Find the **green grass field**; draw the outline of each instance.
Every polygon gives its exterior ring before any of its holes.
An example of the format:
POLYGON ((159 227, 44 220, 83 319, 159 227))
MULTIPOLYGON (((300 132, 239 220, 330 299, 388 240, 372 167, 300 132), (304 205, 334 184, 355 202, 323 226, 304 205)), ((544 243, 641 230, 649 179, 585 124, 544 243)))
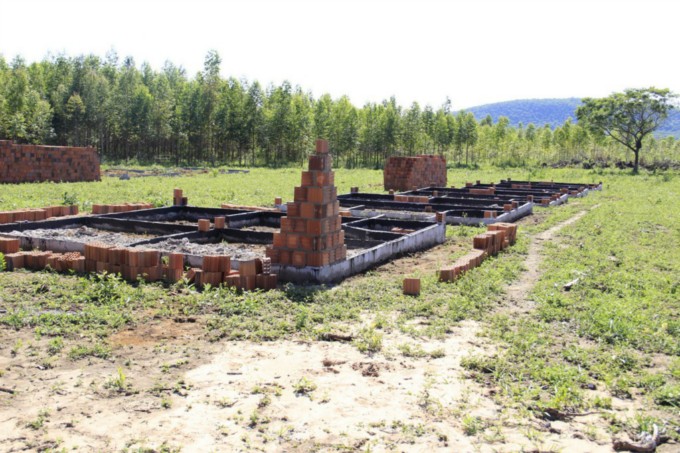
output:
MULTIPOLYGON (((286 285, 275 291, 243 293, 219 287, 198 293, 188 285, 128 284, 114 276, 85 277, 23 271, 0 274, 0 327, 14 354, 23 348, 18 334, 31 332, 37 341, 33 353, 45 364, 55 360, 104 360, 112 353, 107 339, 114 333, 156 319, 199 318, 210 341, 241 340, 270 341, 286 339, 320 340, 328 332, 352 334, 354 347, 367 354, 381 354, 384 336, 396 331, 411 339, 398 348, 405 357, 440 354, 436 349, 422 350, 419 341, 445 338, 463 319, 479 322, 495 352, 487 354, 471 354, 463 362, 468 378, 496 388, 494 400, 531 418, 570 419, 586 412, 597 412, 610 437, 626 432, 632 437, 656 424, 678 441, 680 425, 680 174, 674 172, 631 176, 628 172, 557 169, 523 170, 490 168, 477 170, 449 170, 449 185, 460 186, 466 181, 492 182, 503 178, 604 183, 604 190, 559 207, 539 210, 520 227, 518 243, 508 251, 487 261, 454 284, 439 283, 435 276, 436 267, 391 274, 377 269, 330 288, 286 285), (507 287, 521 278, 532 238, 585 210, 583 217, 561 229, 552 240, 543 244, 539 278, 529 293, 530 309, 516 312, 505 298, 507 287), (401 294, 401 282, 406 275, 422 277, 422 295, 415 299, 401 294), (635 403, 632 412, 615 411, 618 401, 635 403), (562 286, 578 279, 568 292, 562 286)), ((60 204, 65 197, 74 197, 84 212, 94 203, 151 202, 158 206, 170 204, 173 187, 182 188, 192 206, 219 206, 220 202, 270 206, 277 195, 290 200, 301 169, 253 169, 249 174, 210 174, 176 178, 147 177, 124 181, 109 177, 96 183, 6 185, 0 192, 0 210, 60 204)), ((354 185, 367 192, 382 192, 382 171, 338 169, 335 175, 339 193, 346 193, 354 185)), ((449 227, 447 248, 451 261, 481 228, 449 227)))

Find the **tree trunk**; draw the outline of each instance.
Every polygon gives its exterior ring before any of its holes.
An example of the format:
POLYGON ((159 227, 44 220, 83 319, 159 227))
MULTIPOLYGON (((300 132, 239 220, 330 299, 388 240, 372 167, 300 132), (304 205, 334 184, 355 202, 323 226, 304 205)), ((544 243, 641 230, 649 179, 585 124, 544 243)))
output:
POLYGON ((634 167, 633 172, 634 174, 638 174, 639 168, 639 154, 641 147, 642 149, 642 144, 641 140, 636 140, 634 152, 634 167))

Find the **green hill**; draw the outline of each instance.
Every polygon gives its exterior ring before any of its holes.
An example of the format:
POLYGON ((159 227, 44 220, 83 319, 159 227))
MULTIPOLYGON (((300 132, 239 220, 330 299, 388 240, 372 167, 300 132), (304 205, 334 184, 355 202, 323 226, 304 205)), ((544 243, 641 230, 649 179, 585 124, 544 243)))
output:
MULTIPOLYGON (((576 120, 575 110, 580 104, 580 98, 567 98, 563 99, 525 99, 482 105, 469 108, 465 110, 473 113, 478 120, 484 119, 487 115, 491 116, 494 122, 501 116, 508 117, 511 125, 517 127, 520 123, 525 126, 530 123, 540 127, 546 124, 553 128, 561 125, 570 117, 575 124, 576 120)), ((680 139, 680 110, 674 110, 666 121, 655 135, 662 136, 672 135, 680 139)))

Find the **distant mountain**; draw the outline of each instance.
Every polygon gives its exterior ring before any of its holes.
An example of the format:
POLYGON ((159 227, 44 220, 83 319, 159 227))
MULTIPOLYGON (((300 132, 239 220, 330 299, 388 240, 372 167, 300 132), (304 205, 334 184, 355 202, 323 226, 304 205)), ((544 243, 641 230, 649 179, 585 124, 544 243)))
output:
MULTIPOLYGON (((569 118, 576 124, 575 110, 581 103, 580 98, 567 98, 563 99, 526 99, 503 102, 472 107, 464 110, 474 114, 479 122, 489 114, 495 123, 499 117, 504 116, 508 117, 512 126, 517 127, 520 123, 525 126, 532 122, 535 126, 541 127, 547 124, 554 128, 561 125, 569 118)), ((663 136, 672 135, 680 139, 680 110, 676 109, 671 114, 667 120, 657 132, 656 136, 663 136)))

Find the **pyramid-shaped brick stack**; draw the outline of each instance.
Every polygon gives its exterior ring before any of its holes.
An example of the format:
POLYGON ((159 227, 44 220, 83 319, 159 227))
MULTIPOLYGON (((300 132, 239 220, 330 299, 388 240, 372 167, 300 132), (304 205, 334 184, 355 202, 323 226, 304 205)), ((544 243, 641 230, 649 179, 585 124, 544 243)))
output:
POLYGON ((287 216, 281 217, 281 231, 274 234, 273 246, 267 249, 267 255, 271 258, 273 263, 298 267, 322 267, 346 259, 346 249, 339 211, 339 206, 332 168, 332 158, 328 152, 328 142, 324 140, 316 140, 316 154, 309 157, 308 171, 302 172, 301 186, 294 188, 294 201, 287 203, 287 216))

